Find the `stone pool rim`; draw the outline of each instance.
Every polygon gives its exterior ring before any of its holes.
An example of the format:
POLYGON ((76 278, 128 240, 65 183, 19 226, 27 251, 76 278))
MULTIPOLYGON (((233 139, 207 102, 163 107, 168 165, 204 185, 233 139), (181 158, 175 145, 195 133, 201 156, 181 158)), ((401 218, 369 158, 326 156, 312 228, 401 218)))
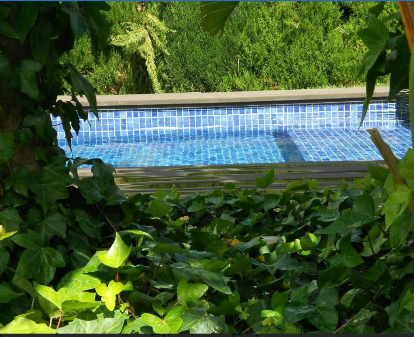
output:
MULTIPOLYGON (((162 108, 182 106, 188 107, 225 106, 231 105, 236 106, 244 105, 298 103, 327 102, 360 101, 364 99, 366 95, 366 90, 363 86, 353 88, 338 88, 316 89, 288 90, 260 91, 220 92, 203 93, 199 92, 177 93, 149 94, 105 95, 97 95, 97 104, 99 109, 144 108, 162 108)), ((389 86, 376 87, 372 99, 387 99, 389 92, 389 86)), ((86 109, 90 107, 85 97, 79 97, 81 103, 86 109)), ((71 100, 71 96, 60 96, 57 100, 67 101, 71 100)))

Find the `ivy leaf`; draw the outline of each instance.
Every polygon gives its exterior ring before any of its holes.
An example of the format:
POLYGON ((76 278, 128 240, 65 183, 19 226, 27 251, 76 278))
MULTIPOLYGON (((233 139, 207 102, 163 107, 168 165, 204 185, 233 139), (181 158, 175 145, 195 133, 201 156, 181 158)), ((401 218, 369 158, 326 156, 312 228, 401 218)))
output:
POLYGON ((370 331, 370 327, 368 326, 368 322, 373 316, 377 314, 377 312, 375 311, 370 311, 366 309, 362 308, 349 323, 345 325, 345 327, 341 329, 340 334, 367 334, 371 333, 370 331))
POLYGON ((265 189, 269 186, 274 182, 275 173, 274 169, 271 169, 271 171, 261 178, 256 178, 255 181, 255 185, 259 188, 265 189))
POLYGON ((201 318, 200 318, 198 322, 192 325, 190 329, 190 334, 214 334, 227 333, 225 328, 227 328, 225 323, 224 316, 223 315, 219 316, 208 315, 201 318))
POLYGON ((15 24, 17 33, 20 39, 22 45, 25 40, 30 28, 31 28, 35 21, 38 13, 39 4, 35 2, 30 2, 26 3, 19 3, 17 7, 15 24))
POLYGON ((377 60, 378 57, 382 52, 388 41, 389 35, 388 30, 383 22, 375 17, 371 17, 367 28, 362 30, 358 32, 358 34, 368 48, 368 51, 364 57, 363 65, 362 65, 361 69, 366 72, 371 69, 377 60))
POLYGON ((10 255, 6 248, 2 247, 0 247, 0 275, 4 272, 10 260, 10 255))
POLYGON ((208 290, 208 286, 204 284, 196 283, 189 283, 184 279, 182 279, 179 283, 177 289, 177 299, 180 304, 184 306, 185 306, 189 303, 196 301, 202 297, 207 291, 208 290))
POLYGON ((224 276, 217 273, 212 272, 202 269, 200 269, 198 275, 204 282, 213 288, 225 294, 230 294, 232 293, 225 280, 224 281, 224 276))
POLYGON ((8 284, 4 282, 0 284, 0 304, 3 303, 8 303, 12 300, 19 297, 20 296, 25 295, 22 293, 18 293, 12 290, 8 284))
POLYGON ((73 91, 86 96, 90 106, 96 117, 98 118, 98 114, 96 97, 95 90, 89 82, 83 75, 79 73, 73 65, 69 64, 65 64, 65 67, 70 70, 70 79, 73 91))
POLYGON ((154 217, 164 217, 168 212, 172 210, 172 207, 169 206, 157 200, 154 199, 150 201, 149 206, 147 210, 144 211, 154 217))
POLYGON ((407 207, 403 214, 397 217, 393 222, 390 227, 390 233, 389 235, 391 247, 397 247, 407 240, 410 231, 414 231, 414 218, 407 207))
POLYGON ((407 39, 406 34, 403 34, 395 38, 396 48, 398 52, 396 59, 391 63, 390 85, 389 100, 391 100, 402 90, 408 88, 409 73, 406 71, 409 70, 410 60, 411 55, 410 50, 407 39))
POLYGON ((91 289, 94 289, 101 283, 99 279, 83 273, 83 269, 77 269, 64 275, 57 286, 58 289, 65 287, 79 291, 83 291, 91 289))
POLYGON ((126 199, 125 195, 120 190, 116 184, 115 185, 113 174, 116 171, 112 165, 103 163, 100 159, 92 159, 94 160, 87 161, 86 164, 92 164, 92 169, 93 177, 85 178, 80 181, 79 186, 82 196, 86 199, 88 203, 96 203, 103 199, 106 199, 105 206, 117 205, 125 201, 126 199))
POLYGON ((17 39, 19 38, 15 30, 11 27, 9 23, 5 21, 0 21, 0 35, 2 35, 10 38, 17 39))
POLYGON ((38 324, 34 321, 30 319, 23 317, 17 316, 12 322, 8 324, 4 327, 0 329, 0 334, 55 334, 56 330, 48 327, 46 324, 42 323, 38 324))
POLYGON ((68 198, 69 194, 67 188, 72 182, 72 181, 69 175, 69 171, 66 167, 61 159, 55 158, 51 163, 46 165, 43 169, 40 176, 36 177, 33 184, 31 184, 30 189, 35 195, 35 199, 42 207, 44 212, 48 211, 49 206, 53 204, 58 200, 68 198))
POLYGON ((153 237, 149 234, 143 231, 139 230, 124 230, 119 232, 121 233, 119 234, 123 235, 127 234, 131 234, 132 237, 136 236, 139 237, 147 237, 153 240, 153 237))
POLYGON ((50 303, 52 303, 57 309, 62 310, 62 303, 61 299, 56 291, 50 287, 43 285, 39 284, 35 282, 34 284, 34 288, 38 294, 50 303))
POLYGON ((283 196, 279 194, 266 194, 264 198, 264 210, 267 211, 276 208, 281 200, 283 196))
MULTIPOLYGON (((0 78, 5 78, 7 79, 10 75, 10 67, 8 59, 4 54, 0 52, 0 78)), ((1 27, 3 22, 0 21, 0 34, 2 34, 1 31, 1 27)))
POLYGON ((14 153, 15 146, 14 145, 14 139, 12 135, 11 135, 0 133, 0 163, 3 163, 7 161, 13 157, 14 153))
POLYGON ((100 226, 104 224, 83 210, 77 209, 73 212, 75 218, 83 232, 88 236, 92 238, 95 238, 99 240, 101 239, 101 230, 100 226))
POLYGON ((20 218, 18 210, 14 208, 9 207, 0 212, 0 224, 2 224, 5 229, 9 232, 15 231, 19 231, 19 224, 21 223, 22 219, 20 218))
POLYGON ((375 221, 375 204, 373 198, 369 195, 365 194, 363 195, 357 196, 354 198, 353 209, 350 211, 342 215, 331 224, 327 228, 321 229, 319 233, 326 234, 343 233, 362 226, 375 221))
POLYGON ((187 310, 182 314, 181 318, 183 319, 183 323, 180 329, 181 332, 188 330, 200 322, 201 319, 206 316, 207 312, 207 307, 203 305, 198 305, 194 307, 187 310))
POLYGON ((108 287, 105 283, 102 283, 95 288, 96 291, 99 296, 101 296, 102 300, 105 304, 108 309, 108 310, 112 311, 115 309, 116 301, 116 296, 121 293, 122 289, 123 291, 124 285, 120 282, 116 282, 112 280, 108 283, 108 287))
POLYGON ((113 268, 117 268, 121 267, 128 257, 130 252, 131 248, 126 245, 118 233, 116 235, 115 240, 111 247, 108 251, 102 251, 98 252, 98 256, 101 262, 106 265, 113 268))
POLYGON ((87 320, 76 319, 68 324, 67 326, 59 328, 58 334, 120 334, 122 330, 125 320, 124 318, 105 318, 101 319, 86 321, 87 320))
POLYGON ((395 187, 396 190, 392 193, 391 193, 389 197, 385 203, 383 208, 383 212, 385 216, 386 224, 385 231, 390 227, 394 220, 404 212, 408 205, 412 195, 411 189, 407 185, 403 184, 396 184, 395 187))
POLYGON ((320 291, 317 299, 315 308, 317 315, 308 320, 316 327, 322 330, 332 332, 336 329, 338 322, 339 316, 337 311, 335 307, 338 301, 338 294, 337 290, 333 286, 330 282, 324 285, 320 291))
POLYGON ((159 243, 152 248, 152 252, 156 254, 157 253, 188 253, 188 250, 184 249, 181 248, 176 245, 172 244, 164 243, 159 243))
POLYGON ((35 230, 39 233, 42 240, 44 244, 47 244, 50 239, 55 235, 65 239, 66 235, 66 217, 57 212, 53 214, 49 215, 43 220, 38 224, 35 230))
POLYGON ((65 267, 65 262, 61 253, 55 249, 48 247, 38 247, 36 248, 30 248, 25 250, 20 257, 16 273, 26 278, 34 278, 38 282, 44 284, 49 284, 56 272, 56 267, 65 267))
POLYGON ((238 2, 230 1, 224 2, 205 2, 201 3, 201 11, 202 21, 205 28, 212 36, 216 35, 218 33, 223 31, 226 22, 236 6, 237 6, 238 2))
POLYGON ((339 249, 341 252, 341 254, 338 254, 331 259, 330 262, 331 266, 344 266, 350 268, 356 267, 364 262, 362 258, 358 252, 352 247, 351 242, 351 235, 347 234, 339 243, 339 249))
POLYGON ((52 36, 52 26, 50 22, 45 20, 38 20, 35 24, 30 32, 30 44, 32 55, 35 61, 39 62, 43 66, 45 65, 49 52, 50 44, 52 36))
POLYGON ((36 75, 42 68, 42 64, 33 60, 27 59, 21 62, 19 66, 15 70, 15 76, 12 82, 14 86, 18 87, 21 92, 25 94, 29 97, 37 101, 41 100, 40 99, 39 92, 36 75))
POLYGON ((28 193, 29 185, 31 177, 31 173, 27 168, 22 166, 18 168, 18 169, 14 174, 9 177, 5 178, 4 183, 6 191, 7 190, 12 189, 17 193, 25 197, 28 197, 28 193))
POLYGON ((13 237, 13 242, 24 248, 28 249, 29 248, 36 248, 40 247, 44 244, 43 243, 38 234, 35 232, 29 229, 27 233, 25 233, 19 234, 13 237))
POLYGON ((171 310, 166 316, 163 320, 156 316, 151 314, 147 313, 142 314, 141 318, 145 323, 153 328, 154 333, 159 334, 176 334, 180 328, 183 322, 182 318, 179 316, 184 312, 185 308, 180 306, 171 310))
POLYGON ((34 287, 39 296, 39 302, 43 309, 48 315, 51 318, 58 317, 62 312, 63 315, 74 310, 84 309, 96 307, 100 305, 100 303, 95 301, 95 294, 93 293, 83 292, 72 288, 64 287, 58 290, 57 292, 53 289, 47 286, 42 285, 35 282, 34 287))

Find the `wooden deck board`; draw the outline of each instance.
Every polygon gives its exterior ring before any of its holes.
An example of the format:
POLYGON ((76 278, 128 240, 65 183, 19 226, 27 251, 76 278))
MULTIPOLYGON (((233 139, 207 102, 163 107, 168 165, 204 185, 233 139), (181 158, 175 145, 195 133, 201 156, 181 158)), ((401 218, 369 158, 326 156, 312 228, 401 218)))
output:
MULTIPOLYGON (((271 168, 275 168, 275 183, 268 189, 275 190, 284 189, 288 183, 304 179, 318 179, 321 187, 338 185, 351 183, 353 179, 365 177, 368 171, 368 164, 377 165, 381 162, 332 162, 328 163, 318 162, 310 163, 274 164, 252 164, 184 166, 158 167, 124 168, 116 168, 115 179, 122 191, 129 193, 152 193, 160 188, 165 189, 174 188, 184 193, 189 193, 197 191, 213 190, 221 187, 226 183, 234 183, 237 187, 245 189, 255 187, 254 183, 255 179, 267 173, 271 168)), ((79 169, 79 176, 84 177, 91 176, 90 169, 79 169)))

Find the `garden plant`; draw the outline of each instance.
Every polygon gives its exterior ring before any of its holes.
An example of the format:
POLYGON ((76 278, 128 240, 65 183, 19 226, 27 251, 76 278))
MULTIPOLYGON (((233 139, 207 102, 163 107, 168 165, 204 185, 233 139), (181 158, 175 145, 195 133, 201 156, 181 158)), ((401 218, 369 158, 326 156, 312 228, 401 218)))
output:
MULTIPOLYGON (((49 114, 60 117, 70 144, 72 130, 79 131, 79 120, 89 118, 76 97, 85 94, 93 112, 98 114, 94 89, 72 64, 60 64, 60 56, 73 47, 74 40, 87 33, 90 37, 94 53, 104 46, 108 38, 109 28, 102 12, 109 9, 108 4, 96 2, 0 3, 0 334, 85 334, 92 333, 115 334, 277 334, 414 334, 414 225, 412 199, 414 188, 414 151, 410 148, 392 172, 385 167, 370 167, 370 174, 353 184, 334 189, 320 188, 317 181, 308 180, 290 184, 282 193, 266 190, 274 181, 274 170, 256 180, 256 189, 241 190, 229 182, 224 188, 183 197, 175 190, 159 190, 154 194, 124 195, 114 182, 114 168, 98 159, 70 159, 59 147, 49 114), (76 169, 83 165, 91 165, 92 176, 80 178, 76 169), (56 100, 64 88, 72 93, 71 103, 56 100), (395 172, 400 176, 401 182, 395 182, 395 172)), ((367 44, 384 38, 375 36, 371 25, 379 25, 376 8, 362 37, 369 47, 364 70, 369 72, 378 60, 391 49, 400 52, 394 45, 367 44)), ((209 16, 215 5, 206 3, 202 8, 207 29, 209 16)), ((392 60, 399 65, 399 54, 392 60)))

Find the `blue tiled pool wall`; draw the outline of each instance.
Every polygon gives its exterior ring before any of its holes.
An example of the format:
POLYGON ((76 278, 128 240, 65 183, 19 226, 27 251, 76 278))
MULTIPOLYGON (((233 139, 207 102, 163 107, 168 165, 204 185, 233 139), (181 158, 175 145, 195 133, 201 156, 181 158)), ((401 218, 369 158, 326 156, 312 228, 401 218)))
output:
MULTIPOLYGON (((281 131, 346 129, 357 130, 361 119, 362 102, 337 103, 328 102, 324 103, 281 104, 271 105, 255 105, 232 107, 212 107, 204 108, 200 107, 162 108, 146 108, 122 110, 111 109, 99 111, 99 120, 89 111, 89 122, 81 122, 79 136, 74 135, 73 144, 87 140, 106 140, 130 139, 146 141, 191 136, 196 137, 201 134, 244 134, 249 133, 253 136, 257 133, 281 131)), ((372 101, 361 129, 376 127, 382 130, 393 130, 403 122, 405 118, 396 115, 396 104, 385 101, 372 101)), ((58 138, 62 146, 65 146, 64 131, 59 119, 52 117, 52 121, 58 134, 58 138)))

